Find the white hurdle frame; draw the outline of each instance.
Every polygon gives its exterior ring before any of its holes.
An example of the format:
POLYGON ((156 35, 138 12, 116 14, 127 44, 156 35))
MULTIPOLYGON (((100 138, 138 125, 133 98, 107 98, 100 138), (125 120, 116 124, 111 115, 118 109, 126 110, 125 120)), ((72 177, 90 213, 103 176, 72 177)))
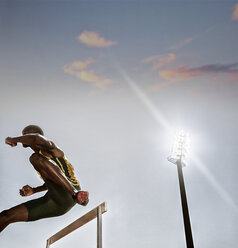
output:
POLYGON ((89 222, 94 219, 97 218, 97 248, 102 248, 102 214, 106 212, 107 212, 107 204, 108 203, 104 202, 98 206, 87 213, 70 224, 58 232, 56 233, 48 239, 46 244, 46 248, 49 248, 51 244, 55 243, 55 242, 64 237, 75 230, 89 222))

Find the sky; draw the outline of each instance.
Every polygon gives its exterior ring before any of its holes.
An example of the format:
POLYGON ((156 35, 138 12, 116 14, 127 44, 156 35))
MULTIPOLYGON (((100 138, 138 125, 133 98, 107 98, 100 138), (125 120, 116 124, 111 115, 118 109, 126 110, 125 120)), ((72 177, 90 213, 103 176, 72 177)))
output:
MULTIPOLYGON (((17 248, 43 247, 50 236, 104 201, 108 203, 108 212, 103 215, 103 247, 118 248, 152 248, 156 247, 177 248, 185 247, 183 220, 176 166, 166 159, 170 155, 174 135, 177 130, 183 129, 190 134, 190 148, 187 165, 183 170, 194 242, 194 247, 209 248, 237 247, 238 217, 237 168, 238 117, 237 113, 238 101, 238 2, 227 0, 130 1, 110 0, 106 1, 42 0, 29 1, 25 0, 0 0, 0 7, 0 115, 0 156, 1 166, 0 189, 0 211, 38 197, 44 193, 23 198, 17 193, 26 183, 34 187, 43 184, 28 159, 32 152, 19 145, 13 148, 4 143, 6 137, 19 136, 26 125, 37 124, 44 130, 46 137, 54 141, 64 152, 74 167, 82 188, 90 192, 90 202, 87 207, 76 206, 64 216, 27 223, 16 223, 9 226, 0 234, 0 247, 17 248)), ((96 222, 95 220, 52 245, 52 247, 96 247, 96 222)))

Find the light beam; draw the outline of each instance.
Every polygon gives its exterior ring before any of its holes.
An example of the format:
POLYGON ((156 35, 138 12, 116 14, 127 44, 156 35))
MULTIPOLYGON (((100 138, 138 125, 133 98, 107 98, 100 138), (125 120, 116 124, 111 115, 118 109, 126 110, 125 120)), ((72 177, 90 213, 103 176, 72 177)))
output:
MULTIPOLYGON (((148 97, 139 87, 121 68, 117 66, 117 68, 127 83, 133 91, 144 104, 147 108, 148 110, 156 120, 168 134, 169 135, 173 134, 173 129, 169 122, 166 118, 156 107, 151 101, 148 97)), ((191 158, 199 172, 203 174, 208 181, 219 195, 230 207, 238 213, 238 207, 231 196, 229 194, 224 188, 215 178, 197 156, 193 155, 191 158)))

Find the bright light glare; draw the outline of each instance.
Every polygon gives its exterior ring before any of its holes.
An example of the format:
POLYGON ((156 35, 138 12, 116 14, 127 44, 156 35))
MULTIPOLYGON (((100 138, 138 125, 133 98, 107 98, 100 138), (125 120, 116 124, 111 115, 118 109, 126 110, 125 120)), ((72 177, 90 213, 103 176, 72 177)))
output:
POLYGON ((173 143, 171 156, 169 157, 168 158, 169 161, 175 164, 179 161, 181 162, 182 166, 186 166, 187 165, 187 161, 186 161, 188 153, 189 143, 189 137, 188 133, 185 133, 184 130, 178 131, 174 138, 174 143, 173 143))
MULTIPOLYGON (((117 66, 117 68, 121 73, 125 80, 134 92, 144 104, 152 115, 156 120, 164 129, 168 135, 172 133, 172 128, 169 122, 165 117, 153 104, 150 100, 132 79, 130 79, 128 75, 119 67, 121 66, 117 66)), ((193 160, 194 164, 199 170, 206 178, 216 191, 227 204, 229 204, 238 214, 238 207, 232 198, 229 194, 224 188, 207 169, 205 164, 204 164, 195 156, 191 156, 193 160)), ((188 141, 189 143, 189 138, 188 141)))

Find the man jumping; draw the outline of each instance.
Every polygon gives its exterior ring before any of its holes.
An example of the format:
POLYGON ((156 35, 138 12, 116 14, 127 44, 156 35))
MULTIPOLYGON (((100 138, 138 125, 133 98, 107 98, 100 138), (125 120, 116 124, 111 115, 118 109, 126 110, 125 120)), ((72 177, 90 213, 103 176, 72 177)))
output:
POLYGON ((48 190, 44 196, 37 199, 31 200, 7 210, 2 211, 0 214, 0 232, 11 223, 23 221, 33 221, 45 218, 59 216, 64 214, 67 212, 77 203, 81 205, 86 206, 88 202, 88 191, 81 191, 80 185, 74 174, 73 166, 68 162, 62 150, 51 141, 44 137, 44 134, 41 128, 35 125, 29 125, 23 129, 22 136, 16 137, 10 137, 6 138, 5 143, 13 147, 17 145, 17 143, 22 143, 23 147, 30 147, 34 152, 29 159, 31 163, 40 176, 44 181, 44 185, 34 188, 28 185, 24 186, 20 191, 20 196, 29 196, 38 192, 48 190))

